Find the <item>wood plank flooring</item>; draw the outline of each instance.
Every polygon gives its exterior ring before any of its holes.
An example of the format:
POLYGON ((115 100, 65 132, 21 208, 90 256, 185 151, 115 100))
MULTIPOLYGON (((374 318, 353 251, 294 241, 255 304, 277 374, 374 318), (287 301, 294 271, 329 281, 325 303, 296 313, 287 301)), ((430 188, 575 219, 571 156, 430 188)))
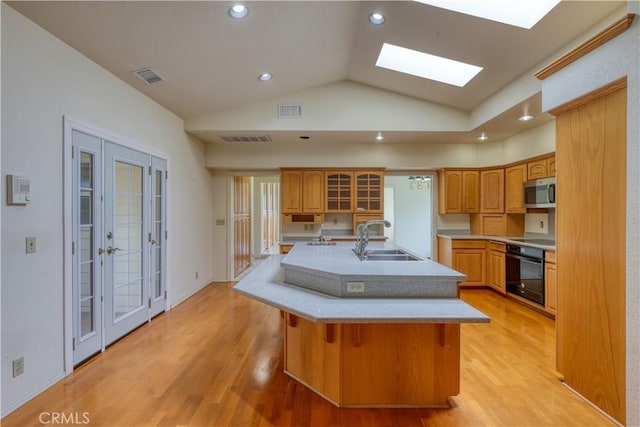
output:
POLYGON ((491 317, 491 324, 462 324, 461 394, 452 399, 453 407, 449 409, 338 409, 283 374, 281 319, 277 310, 231 292, 232 283, 213 283, 174 309, 126 337, 58 383, 3 419, 2 426, 36 426, 51 419, 41 413, 76 414, 80 422, 86 414, 90 426, 127 427, 150 426, 399 426, 609 426, 614 425, 562 385, 555 371, 554 321, 487 290, 462 290, 462 298, 491 317))

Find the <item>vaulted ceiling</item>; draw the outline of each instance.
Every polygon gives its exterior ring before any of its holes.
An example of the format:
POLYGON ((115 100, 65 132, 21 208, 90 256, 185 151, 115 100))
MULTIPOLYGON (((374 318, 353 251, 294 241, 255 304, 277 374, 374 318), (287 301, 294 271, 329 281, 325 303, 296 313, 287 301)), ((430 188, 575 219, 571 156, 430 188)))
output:
MULTIPOLYGON (((109 71, 185 120, 235 111, 295 93, 302 93, 345 81, 457 110, 471 117, 487 100, 531 69, 570 44, 596 24, 619 10, 626 3, 615 1, 564 1, 530 30, 481 19, 411 1, 247 1, 250 13, 244 20, 232 20, 227 12, 232 3, 225 1, 141 1, 85 2, 31 1, 7 2, 15 9, 109 71), (483 67, 480 73, 463 88, 407 75, 374 66, 383 42, 447 57, 483 67), (130 71, 151 66, 166 80, 150 86, 137 78, 130 71), (370 25, 368 15, 373 11, 383 12, 387 20, 380 26, 370 25), (257 77, 262 72, 273 73, 272 81, 260 82, 257 77)), ((484 118, 461 134, 458 129, 451 133, 408 129, 395 135, 404 142, 476 141, 478 131, 487 129, 504 138, 550 119, 540 112, 539 92, 521 99, 514 98, 509 105, 493 117, 484 118), (538 118, 525 125, 513 119, 527 106, 538 118)), ((307 131, 325 131, 325 137, 338 139, 348 134, 315 128, 307 131)), ((204 139, 217 143, 215 128, 199 134, 204 139)), ((354 128, 349 138, 365 138, 354 128)), ((287 138, 287 130, 283 129, 276 137, 287 138)), ((259 133, 260 123, 248 127, 259 133)), ((295 129, 292 135, 298 136, 303 129, 295 129)))

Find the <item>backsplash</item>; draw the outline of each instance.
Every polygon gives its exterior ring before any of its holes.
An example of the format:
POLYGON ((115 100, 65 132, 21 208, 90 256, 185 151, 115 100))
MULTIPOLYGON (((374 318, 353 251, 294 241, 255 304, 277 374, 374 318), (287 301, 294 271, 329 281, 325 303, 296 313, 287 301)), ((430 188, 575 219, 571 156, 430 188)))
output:
POLYGON ((552 210, 548 213, 535 213, 525 215, 525 235, 533 234, 540 238, 542 234, 546 237, 553 238, 555 237, 555 210, 552 210))

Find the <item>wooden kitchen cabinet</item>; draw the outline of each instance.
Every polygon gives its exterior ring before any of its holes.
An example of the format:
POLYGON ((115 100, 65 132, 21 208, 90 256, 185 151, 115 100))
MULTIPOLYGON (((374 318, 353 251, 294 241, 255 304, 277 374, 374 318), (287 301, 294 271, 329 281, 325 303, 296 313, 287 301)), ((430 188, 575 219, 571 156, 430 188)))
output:
POLYGON ((324 197, 325 189, 324 182, 324 171, 320 170, 305 170, 303 173, 303 193, 302 198, 303 202, 302 209, 302 213, 324 213, 324 197))
POLYGON ((501 169, 484 170, 480 172, 481 213, 504 213, 505 197, 504 169, 500 168, 501 169))
POLYGON ((281 213, 302 213, 302 199, 303 177, 303 170, 289 170, 285 171, 283 170, 280 177, 281 195, 281 213))
POLYGON ((382 170, 368 170, 366 171, 356 171, 354 174, 356 186, 356 196, 355 200, 356 208, 356 212, 383 212, 384 175, 382 170))
POLYGON ((487 249, 488 253, 487 273, 489 286, 503 294, 506 292, 506 280, 505 276, 506 260, 505 251, 506 253, 505 243, 490 241, 487 249))
MULTIPOLYGON (((455 270, 467 275, 466 281, 460 283, 460 286, 486 286, 486 240, 480 240, 452 239, 451 244, 450 267, 455 270)), ((449 258, 445 253, 440 262, 444 264, 443 260, 449 258)))
POLYGON ((546 159, 547 165, 547 175, 550 177, 555 177, 556 175, 556 164, 555 153, 553 156, 546 159))
POLYGON ((354 175, 353 171, 325 171, 325 187, 326 191, 325 198, 325 209, 326 213, 351 213, 354 209, 353 198, 354 200, 354 175))
POLYGON ((543 178, 552 177, 556 175, 556 168, 555 153, 551 154, 553 155, 534 160, 527 163, 527 170, 528 180, 542 179, 543 178))
POLYGON ((293 170, 281 170, 281 211, 283 214, 296 213, 324 213, 324 170, 313 170, 295 169, 293 170))
POLYGON ((557 309, 557 287, 556 264, 556 260, 555 251, 545 251, 545 310, 551 314, 556 315, 557 309))
POLYGON ((522 164, 512 166, 505 169, 505 213, 526 213, 526 209, 524 206, 523 184, 527 179, 527 164, 522 164))
POLYGON ((548 176, 547 171, 547 163, 546 159, 539 159, 541 160, 534 161, 527 163, 527 175, 529 180, 533 180, 538 179, 545 178, 548 176))
POLYGON ((438 175, 439 195, 438 209, 440 214, 455 213, 476 213, 480 211, 480 172, 476 170, 441 170, 438 175))

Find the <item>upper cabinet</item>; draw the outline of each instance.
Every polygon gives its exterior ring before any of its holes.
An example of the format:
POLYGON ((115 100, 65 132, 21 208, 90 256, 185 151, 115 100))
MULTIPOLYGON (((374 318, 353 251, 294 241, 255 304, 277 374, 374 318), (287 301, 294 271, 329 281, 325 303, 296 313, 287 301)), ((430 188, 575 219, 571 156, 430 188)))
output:
POLYGON ((324 209, 324 171, 320 170, 281 170, 281 209, 282 213, 322 213, 324 209))
MULTIPOLYGON (((281 172, 281 213, 286 214, 360 213, 383 213, 384 175, 384 169, 351 170, 283 168, 281 172)), ((310 222, 305 220, 293 222, 310 222)), ((319 222, 314 216, 314 222, 319 222)))
POLYGON ((439 202, 438 206, 440 214, 453 213, 477 213, 480 209, 480 175, 479 171, 473 170, 441 170, 438 175, 439 195, 439 202))
POLYGON ((523 184, 527 179, 527 164, 523 163, 505 169, 505 213, 526 213, 526 208, 524 207, 523 184))
POLYGON ((281 209, 282 213, 302 213, 302 199, 303 177, 303 172, 300 170, 283 170, 281 173, 280 183, 281 189, 281 209))
POLYGON ((353 171, 325 171, 325 186, 326 190, 325 201, 326 205, 324 210, 328 213, 348 213, 353 212, 354 186, 354 175, 353 171))
POLYGON ((550 177, 555 176, 556 174, 555 154, 551 156, 533 161, 527 163, 527 179, 532 180, 550 177))
POLYGON ((481 213, 504 213, 505 197, 504 169, 498 169, 484 170, 480 172, 481 200, 481 213))
POLYGON ((384 175, 382 170, 369 170, 365 171, 356 171, 354 175, 355 176, 356 190, 356 212, 383 212, 383 206, 384 180, 384 175))

